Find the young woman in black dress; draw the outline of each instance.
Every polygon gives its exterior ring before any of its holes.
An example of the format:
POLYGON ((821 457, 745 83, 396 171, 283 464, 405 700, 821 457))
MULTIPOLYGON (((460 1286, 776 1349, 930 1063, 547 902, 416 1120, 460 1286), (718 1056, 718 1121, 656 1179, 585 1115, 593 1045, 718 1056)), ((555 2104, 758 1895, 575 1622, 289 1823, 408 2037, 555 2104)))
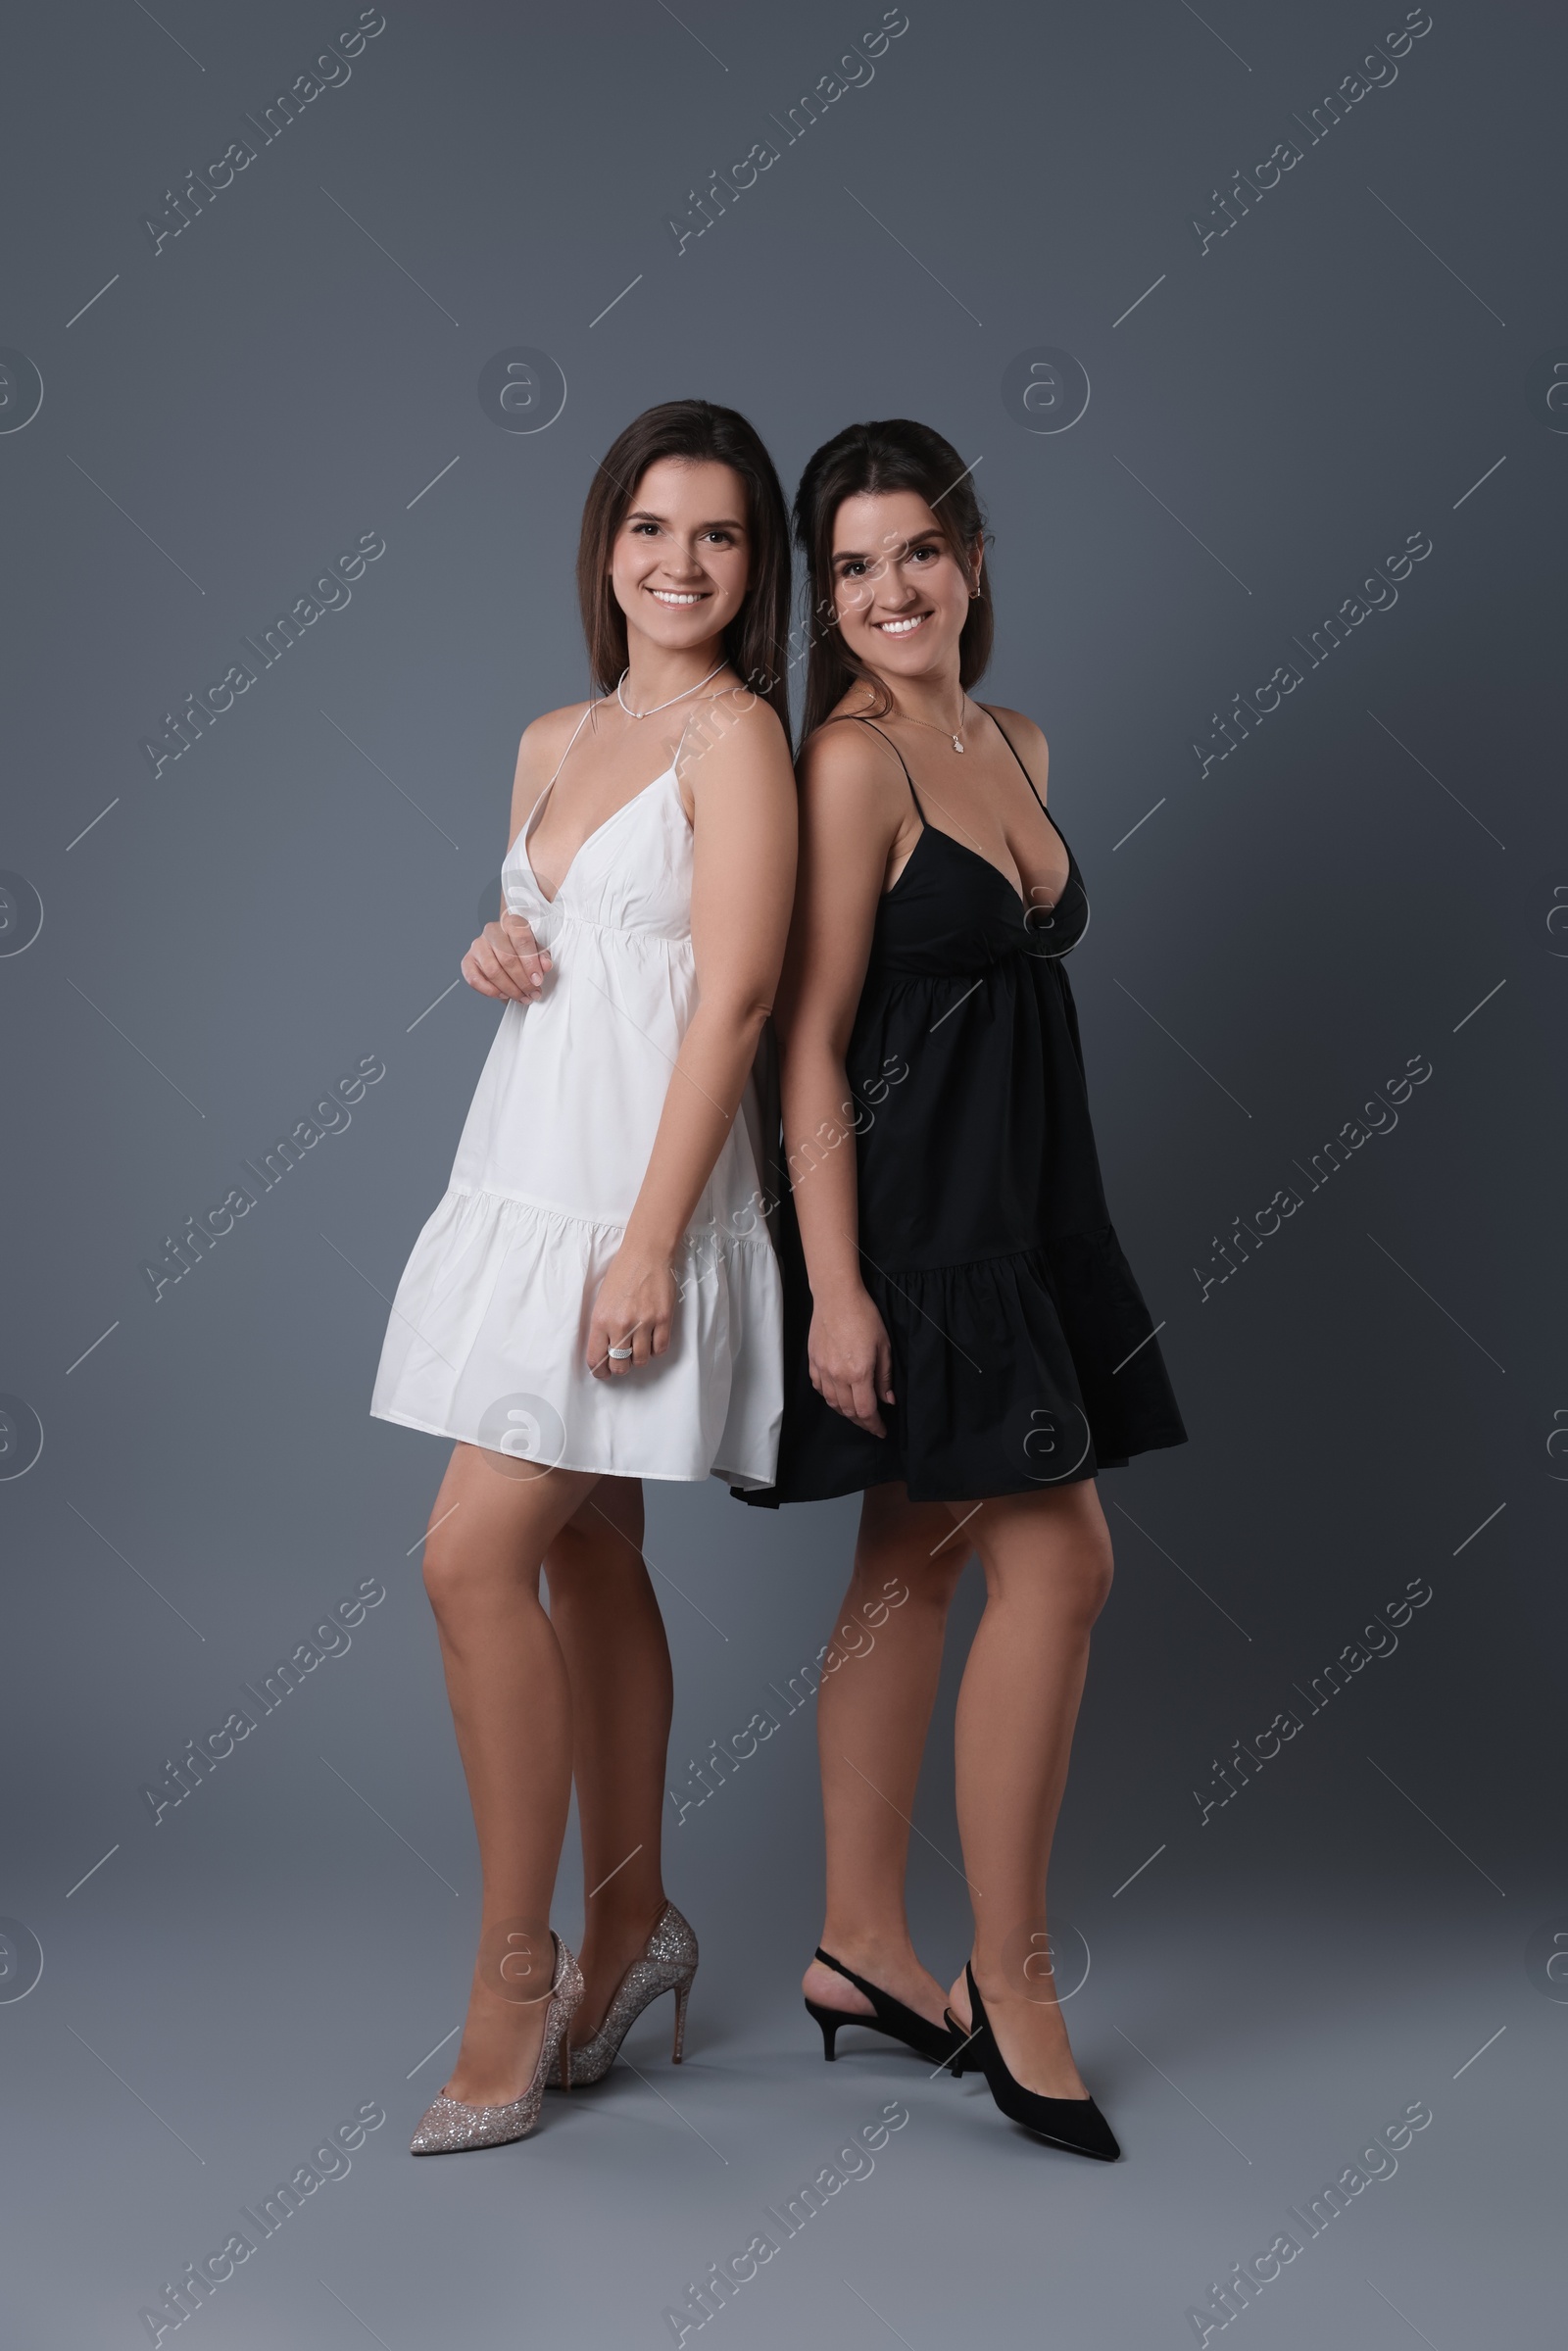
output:
POLYGON ((826 1925, 804 1987, 829 2057, 842 2023, 864 2019, 940 2060, 983 2070, 1000 2107, 1048 2140, 1107 2159, 1120 2152, 1074 2064, 1052 1975, 1045 1881, 1094 1624, 1112 1580, 1111 1544, 1094 1482, 1101 1469, 1186 1438, 1146 1306, 1108 1217, 1098 1165, 1073 1001, 1062 959, 1088 928, 1089 907, 1074 857, 1045 808, 1048 743, 1032 719, 971 700, 993 638, 983 518, 961 457, 930 427, 898 420, 853 426, 815 452, 797 492, 795 525, 810 569, 811 608, 799 890, 778 1010, 786 1158, 779 1235, 785 1281, 786 1405, 775 1487, 740 1497, 763 1505, 864 1492, 854 1570, 817 1700, 827 1852, 826 1925), (947 1996, 913 1951, 904 1903, 908 1830, 953 1593, 971 1549, 980 1556, 988 1593, 956 1703, 956 1805, 975 1926, 971 1959, 947 1996), (850 1662, 851 1627, 869 1619, 876 1639, 850 1662))

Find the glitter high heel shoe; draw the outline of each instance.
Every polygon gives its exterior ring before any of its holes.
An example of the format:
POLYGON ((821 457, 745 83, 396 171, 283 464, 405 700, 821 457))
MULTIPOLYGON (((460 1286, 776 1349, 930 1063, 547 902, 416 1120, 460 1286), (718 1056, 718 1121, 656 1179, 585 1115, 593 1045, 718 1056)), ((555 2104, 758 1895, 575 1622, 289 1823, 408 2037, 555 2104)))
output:
POLYGON ((584 1994, 584 1980, 571 1950, 551 1931, 556 1952, 556 1965, 538 2058, 527 2089, 518 2099, 497 2106, 473 2106, 440 2094, 425 2111, 410 2143, 411 2154, 422 2155, 499 2145, 525 2136, 537 2127, 546 2080, 558 2072, 564 2086, 570 2071, 566 2038, 571 2016, 584 1994))
POLYGON ((641 1954, 629 1966, 616 1988, 600 2029, 589 2041, 569 2051, 569 2082, 574 2087, 598 2082, 609 2073, 628 2030, 639 2014, 667 1988, 675 1992, 672 2063, 682 2062, 686 2009, 698 1960, 698 1941, 688 1922, 672 1903, 666 1903, 641 1954))

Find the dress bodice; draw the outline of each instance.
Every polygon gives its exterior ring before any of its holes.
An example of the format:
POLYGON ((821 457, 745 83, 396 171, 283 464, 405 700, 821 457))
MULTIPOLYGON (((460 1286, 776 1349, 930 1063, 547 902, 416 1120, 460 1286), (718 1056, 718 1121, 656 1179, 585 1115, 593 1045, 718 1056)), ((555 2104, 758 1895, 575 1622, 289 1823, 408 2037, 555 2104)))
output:
POLYGON ((546 786, 503 862, 502 883, 509 909, 526 918, 542 946, 551 946, 563 929, 573 923, 602 931, 650 935, 689 949, 693 838, 672 763, 588 835, 571 859, 553 900, 545 897, 530 860, 527 847, 552 786, 546 786))
POLYGON ((896 883, 881 897, 876 913, 870 963, 882 971, 936 978, 982 971, 1019 954, 1044 961, 1056 960, 1078 944, 1089 925, 1089 902, 1072 850, 1054 823, 1068 857, 1068 877, 1054 907, 1029 909, 1002 871, 978 853, 927 820, 896 883))

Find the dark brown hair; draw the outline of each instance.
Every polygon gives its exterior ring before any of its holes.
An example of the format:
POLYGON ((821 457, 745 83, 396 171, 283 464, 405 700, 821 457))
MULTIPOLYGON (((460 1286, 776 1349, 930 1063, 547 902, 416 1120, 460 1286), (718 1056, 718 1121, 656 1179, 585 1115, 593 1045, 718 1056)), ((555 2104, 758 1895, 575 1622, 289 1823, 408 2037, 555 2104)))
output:
POLYGON ((725 657, 749 687, 774 709, 790 739, 786 646, 790 602, 789 519, 781 487, 766 449, 749 420, 731 409, 693 399, 662 403, 642 413, 617 436, 598 467, 585 504, 577 563, 578 600, 594 681, 600 693, 611 693, 628 663, 626 620, 609 577, 612 545, 647 468, 663 459, 723 464, 738 473, 746 493, 751 564, 747 597, 723 635, 725 657))
MULTIPOLYGON (((985 522, 968 468, 951 443, 933 428, 912 420, 898 418, 852 424, 816 450, 806 466, 794 502, 795 534, 808 563, 808 670, 803 741, 826 720, 855 679, 866 681, 874 697, 868 715, 886 715, 894 706, 888 688, 846 647, 835 614, 832 546, 836 513, 847 497, 908 489, 925 498, 956 562, 968 573, 977 542, 985 538, 985 522)), ((988 664, 995 631, 988 574, 982 569, 978 594, 971 601, 959 643, 960 683, 966 688, 979 679, 988 664)))

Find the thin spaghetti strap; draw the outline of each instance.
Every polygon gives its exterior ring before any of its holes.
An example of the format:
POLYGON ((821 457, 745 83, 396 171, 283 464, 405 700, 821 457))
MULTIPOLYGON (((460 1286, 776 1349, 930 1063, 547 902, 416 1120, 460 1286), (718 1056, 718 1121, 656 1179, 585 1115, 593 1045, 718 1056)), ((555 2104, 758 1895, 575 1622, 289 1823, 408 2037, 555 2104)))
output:
POLYGON ((581 715, 552 776, 542 788, 530 808, 519 836, 525 844, 530 836, 534 822, 553 787, 584 724, 598 704, 590 700, 581 715))
POLYGON ((897 746, 881 727, 875 725, 871 719, 856 713, 846 713, 851 722, 867 724, 894 751, 905 773, 914 806, 923 825, 928 823, 907 767, 897 746))
POLYGON ((1048 814, 1048 818, 1054 825, 1054 820, 1049 818, 1049 812, 1035 786, 1027 768, 1006 731, 991 707, 983 704, 978 706, 987 711, 1007 745, 1024 775, 1031 791, 1042 810, 1048 814))
POLYGON ((556 769, 545 789, 548 790, 558 778, 571 748, 573 747, 583 725, 597 706, 596 702, 590 701, 584 710, 564 752, 556 769))

